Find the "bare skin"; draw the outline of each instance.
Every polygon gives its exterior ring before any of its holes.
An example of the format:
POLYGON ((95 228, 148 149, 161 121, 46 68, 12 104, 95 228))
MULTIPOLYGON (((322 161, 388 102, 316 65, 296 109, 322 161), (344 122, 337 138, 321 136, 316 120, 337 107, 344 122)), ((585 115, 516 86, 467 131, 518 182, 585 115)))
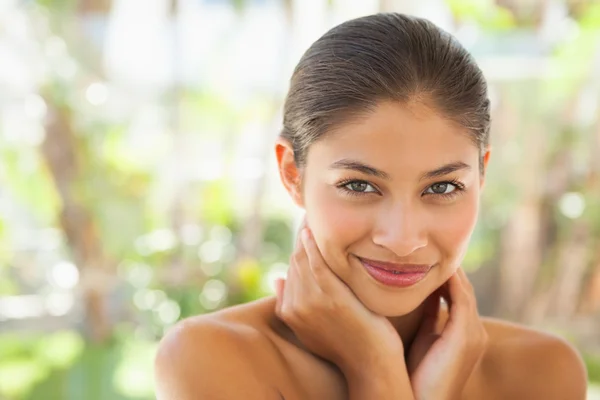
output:
MULTIPOLYGON (((291 331, 274 313, 276 298, 271 297, 254 302, 230 308, 215 314, 195 317, 180 324, 163 340, 157 360, 157 399, 281 399, 292 400, 315 399, 348 400, 348 387, 345 377, 336 366, 306 351, 291 331)), ((482 318, 489 337, 488 348, 480 364, 471 377, 460 399, 503 399, 557 399, 585 399, 586 373, 581 361, 574 349, 560 338, 495 319, 482 318)), ((443 312, 440 318, 440 326, 448 314, 443 312)))
POLYGON ((478 316, 474 292, 460 265, 477 219, 480 192, 483 187, 485 173, 479 167, 480 156, 486 168, 490 151, 482 155, 462 128, 445 119, 424 104, 381 103, 373 112, 345 125, 310 146, 306 166, 296 167, 290 144, 280 140, 275 147, 282 181, 294 202, 306 211, 306 226, 292 256, 286 281, 279 282, 277 296, 183 321, 162 340, 156 362, 157 392, 159 399, 381 399, 434 400, 467 399, 585 399, 586 371, 577 352, 562 339, 517 325, 478 316), (399 288, 381 284, 365 271, 360 259, 400 264, 431 265, 424 279, 411 286, 399 288), (440 297, 449 305, 441 308, 440 297))

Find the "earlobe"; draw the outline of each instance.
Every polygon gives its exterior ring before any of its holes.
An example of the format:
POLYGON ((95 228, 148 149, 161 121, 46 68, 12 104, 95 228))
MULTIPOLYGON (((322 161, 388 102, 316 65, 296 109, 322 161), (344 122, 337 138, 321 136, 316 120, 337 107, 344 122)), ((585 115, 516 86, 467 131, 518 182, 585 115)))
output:
POLYGON ((278 167, 281 181, 294 202, 300 207, 304 209, 301 186, 301 172, 295 162, 293 147, 289 141, 281 137, 277 139, 275 146, 275 150, 278 167))

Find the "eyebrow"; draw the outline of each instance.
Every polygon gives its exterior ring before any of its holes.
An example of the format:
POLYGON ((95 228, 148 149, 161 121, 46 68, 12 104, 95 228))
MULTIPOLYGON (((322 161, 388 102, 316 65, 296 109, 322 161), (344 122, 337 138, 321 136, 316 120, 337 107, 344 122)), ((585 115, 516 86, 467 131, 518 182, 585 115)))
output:
POLYGON ((442 166, 436 169, 425 173, 421 176, 419 180, 421 181, 450 174, 450 173, 465 169, 466 170, 471 170, 471 166, 463 162, 457 161, 458 162, 453 162, 442 166))
MULTIPOLYGON (((346 159, 341 159, 331 164, 329 169, 345 169, 358 171, 364 174, 374 176, 382 179, 389 180, 390 178, 389 174, 376 168, 356 160, 346 159)), ((443 176, 462 169, 471 170, 471 166, 460 161, 450 163, 446 164, 434 170, 422 174, 418 181, 430 179, 437 177, 443 176)))
POLYGON ((388 180, 390 179, 390 175, 378 169, 368 165, 356 160, 345 159, 341 159, 331 164, 330 169, 343 169, 354 170, 362 173, 368 175, 374 176, 383 179, 388 180))

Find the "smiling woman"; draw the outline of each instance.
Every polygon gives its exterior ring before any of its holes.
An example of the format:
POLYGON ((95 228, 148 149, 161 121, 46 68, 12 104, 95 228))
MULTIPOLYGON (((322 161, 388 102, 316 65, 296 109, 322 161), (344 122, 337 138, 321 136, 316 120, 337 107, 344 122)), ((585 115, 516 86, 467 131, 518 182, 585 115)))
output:
POLYGON ((470 55, 451 36, 425 20, 397 14, 379 14, 342 23, 315 42, 304 55, 295 70, 285 105, 283 131, 275 146, 281 180, 295 203, 306 211, 305 223, 293 254, 287 279, 279 282, 277 296, 183 321, 163 339, 156 361, 158 399, 432 399, 585 399, 586 372, 577 353, 562 339, 521 326, 478 316, 474 291, 460 266, 476 223, 488 164, 490 112, 485 79, 470 55))

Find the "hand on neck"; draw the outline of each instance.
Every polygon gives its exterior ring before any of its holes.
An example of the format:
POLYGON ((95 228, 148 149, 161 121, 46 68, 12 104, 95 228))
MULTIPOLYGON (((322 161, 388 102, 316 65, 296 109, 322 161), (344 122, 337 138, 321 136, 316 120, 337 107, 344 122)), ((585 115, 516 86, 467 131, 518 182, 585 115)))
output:
POLYGON ((424 302, 414 310, 408 314, 396 317, 389 317, 388 319, 392 324, 398 333, 403 343, 405 355, 407 354, 420 326, 423 316, 424 302))

